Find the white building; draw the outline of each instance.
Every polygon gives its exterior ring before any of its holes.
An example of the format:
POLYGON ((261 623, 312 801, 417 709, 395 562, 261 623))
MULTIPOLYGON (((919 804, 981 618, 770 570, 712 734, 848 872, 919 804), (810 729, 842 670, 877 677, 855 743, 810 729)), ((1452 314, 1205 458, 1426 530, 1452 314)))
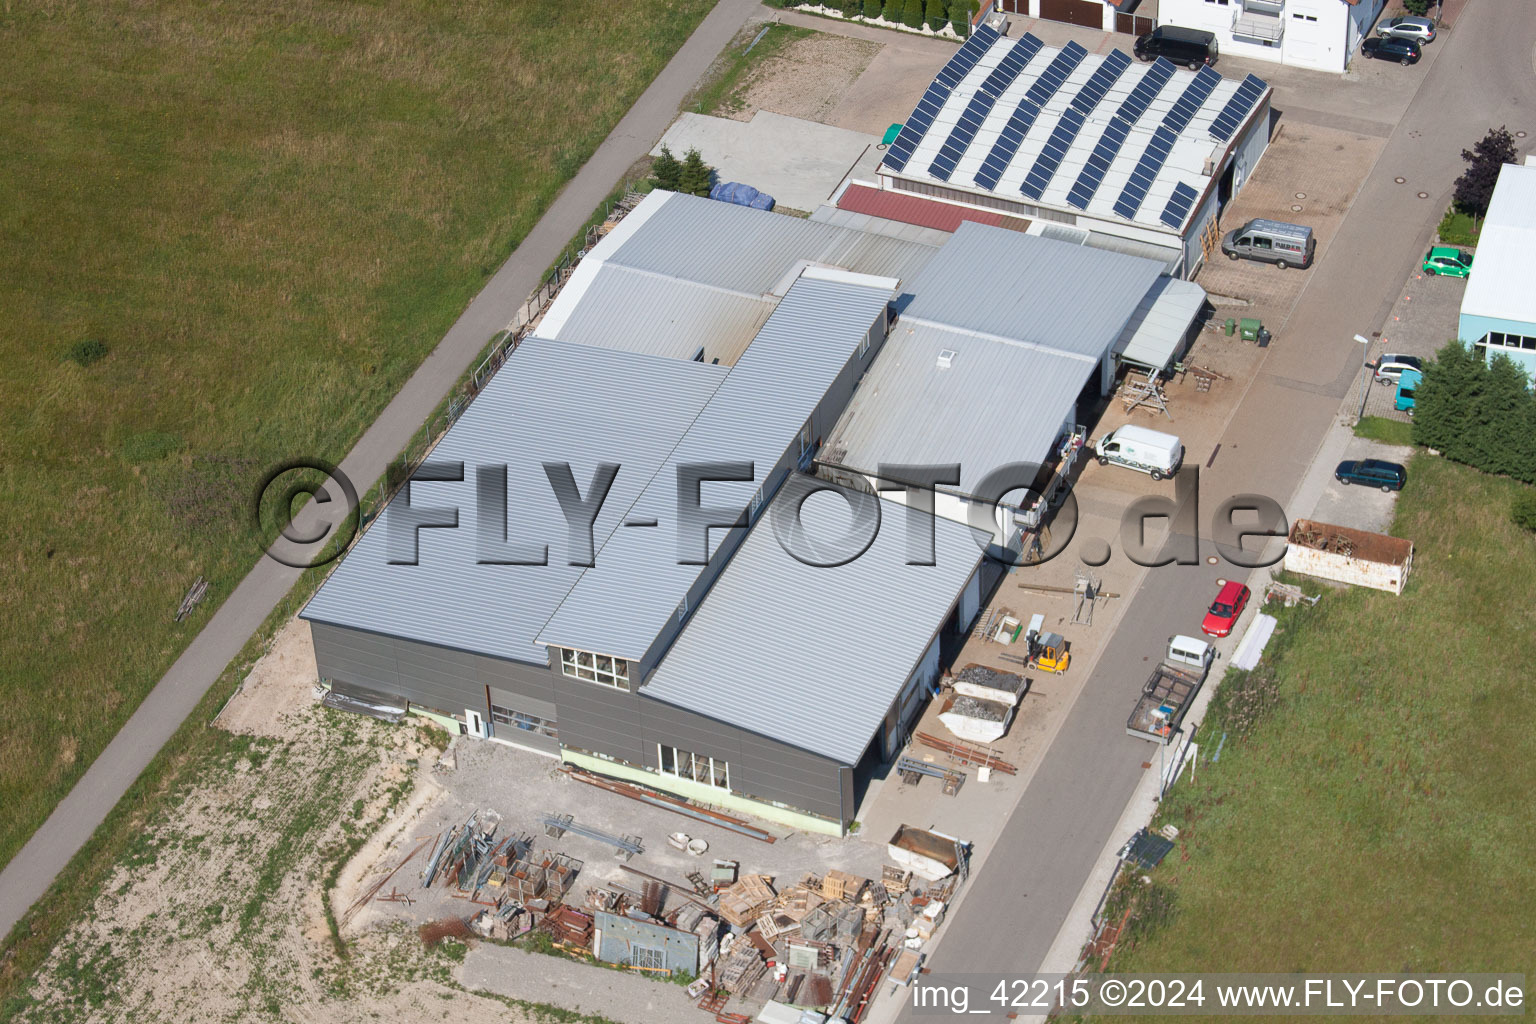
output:
POLYGON ((1384 0, 1159 0, 1157 23, 1209 31, 1215 35, 1221 55, 1270 61, 1298 67, 1343 73, 1384 6, 1384 0))
POLYGON ((1028 33, 1015 41, 983 24, 940 72, 883 156, 873 184, 882 192, 987 212, 1014 229, 1158 261, 1173 275, 1188 279, 1219 244, 1218 220, 1222 206, 1239 192, 1258 163, 1269 141, 1271 87, 1255 76, 1230 80, 1208 67, 1192 73, 1162 59, 1142 65, 1119 49, 1096 55, 1074 41, 1057 49, 1028 33))

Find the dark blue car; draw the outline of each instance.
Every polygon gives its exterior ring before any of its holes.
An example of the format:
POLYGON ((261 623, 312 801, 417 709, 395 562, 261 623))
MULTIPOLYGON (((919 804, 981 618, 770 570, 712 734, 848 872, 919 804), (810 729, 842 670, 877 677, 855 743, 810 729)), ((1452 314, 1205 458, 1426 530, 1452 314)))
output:
POLYGON ((1402 465, 1381 460, 1368 459, 1356 461, 1343 461, 1336 467, 1335 477, 1343 485, 1358 484, 1380 488, 1384 491, 1400 490, 1406 482, 1406 470, 1402 465))

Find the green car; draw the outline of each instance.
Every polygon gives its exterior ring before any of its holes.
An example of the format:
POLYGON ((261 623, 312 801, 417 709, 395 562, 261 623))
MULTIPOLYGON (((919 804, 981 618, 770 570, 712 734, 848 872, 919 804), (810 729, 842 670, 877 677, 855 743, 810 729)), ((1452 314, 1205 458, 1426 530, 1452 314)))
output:
POLYGON ((1473 262, 1473 254, 1451 247, 1433 247, 1426 255, 1421 266, 1424 272, 1432 276, 1441 275, 1464 278, 1469 275, 1473 262))

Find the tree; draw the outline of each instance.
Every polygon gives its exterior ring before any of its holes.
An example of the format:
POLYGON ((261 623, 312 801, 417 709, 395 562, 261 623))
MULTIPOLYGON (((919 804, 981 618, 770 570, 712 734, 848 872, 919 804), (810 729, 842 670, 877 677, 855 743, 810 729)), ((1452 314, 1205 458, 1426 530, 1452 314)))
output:
POLYGON ((1436 358, 1425 363, 1422 380, 1415 392, 1415 405, 1412 431, 1414 443, 1446 452, 1454 451, 1466 435, 1468 404, 1467 397, 1476 391, 1476 382, 1483 372, 1480 362, 1464 344, 1453 340, 1439 351, 1436 358))
POLYGON ((893 25, 901 23, 905 0, 885 0, 882 16, 885 21, 893 25))
POLYGON ((689 148, 682 163, 678 190, 693 195, 707 197, 711 189, 713 169, 705 164, 697 148, 689 148))
POLYGON ((862 0, 842 0, 841 8, 843 16, 847 19, 853 19, 857 17, 862 13, 864 4, 862 0))
POLYGON ((902 21, 908 27, 914 29, 920 29, 924 21, 924 5, 923 0, 905 0, 902 21))
POLYGON ((1408 13, 1417 16, 1421 16, 1425 15, 1432 4, 1432 0, 1403 0, 1403 6, 1408 13))
POLYGON ((1516 495, 1512 501, 1511 510, 1511 517, 1515 524, 1527 530, 1536 532, 1536 490, 1526 490, 1516 495))
POLYGON ((1459 210, 1475 216, 1482 216, 1486 214, 1502 165, 1516 162, 1515 141, 1505 126, 1491 131, 1470 150, 1463 150, 1461 158, 1470 165, 1455 184, 1454 200, 1459 210))
POLYGON ((974 6, 975 0, 952 0, 950 8, 950 18, 954 31, 962 38, 968 38, 970 32, 971 18, 977 8, 974 6))
POLYGON ((682 165, 664 144, 659 155, 652 160, 652 176, 655 180, 656 187, 670 191, 681 191, 682 165))
POLYGON ((1520 477, 1529 468, 1521 464, 1525 440, 1521 427, 1530 421, 1526 408, 1532 400, 1525 372, 1508 356, 1500 354, 1486 367, 1483 387, 1471 410, 1468 443, 1471 450, 1467 462, 1488 473, 1520 477))
POLYGON ((945 0, 927 0, 926 11, 926 22, 929 28, 935 32, 939 31, 948 23, 948 15, 945 0))
POLYGON ((863 15, 866 19, 871 20, 877 19, 881 16, 883 5, 882 0, 863 0, 863 15))

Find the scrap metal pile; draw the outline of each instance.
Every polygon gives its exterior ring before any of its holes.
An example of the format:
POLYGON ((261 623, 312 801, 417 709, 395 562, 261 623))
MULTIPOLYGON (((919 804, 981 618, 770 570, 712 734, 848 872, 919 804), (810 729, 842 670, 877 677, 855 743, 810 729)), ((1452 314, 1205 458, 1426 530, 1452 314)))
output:
MULTIPOLYGON (((773 876, 739 872, 737 861, 716 860, 708 880, 697 870, 684 883, 653 875, 627 863, 629 851, 619 848, 621 882, 603 880, 574 899, 573 884, 584 863, 558 851, 537 849, 532 835, 520 832, 500 833, 501 817, 493 812, 477 811, 462 824, 426 839, 362 897, 390 901, 399 891, 378 895, 398 870, 426 850, 420 885, 476 904, 480 909, 450 922, 481 936, 506 941, 542 931, 564 953, 654 973, 699 975, 688 990, 701 1008, 723 1021, 746 1019, 723 1011, 731 997, 750 1003, 772 1002, 823 1012, 854 1024, 863 1020, 883 978, 910 983, 956 889, 967 876, 968 844, 906 826, 891 840, 890 855, 900 866, 885 865, 881 879, 873 880, 835 869, 777 887, 773 876), (617 952, 616 932, 637 929, 659 938, 658 945, 687 947, 687 961, 643 962, 617 952)), ((549 833, 574 832, 568 819, 546 824, 549 833)))

